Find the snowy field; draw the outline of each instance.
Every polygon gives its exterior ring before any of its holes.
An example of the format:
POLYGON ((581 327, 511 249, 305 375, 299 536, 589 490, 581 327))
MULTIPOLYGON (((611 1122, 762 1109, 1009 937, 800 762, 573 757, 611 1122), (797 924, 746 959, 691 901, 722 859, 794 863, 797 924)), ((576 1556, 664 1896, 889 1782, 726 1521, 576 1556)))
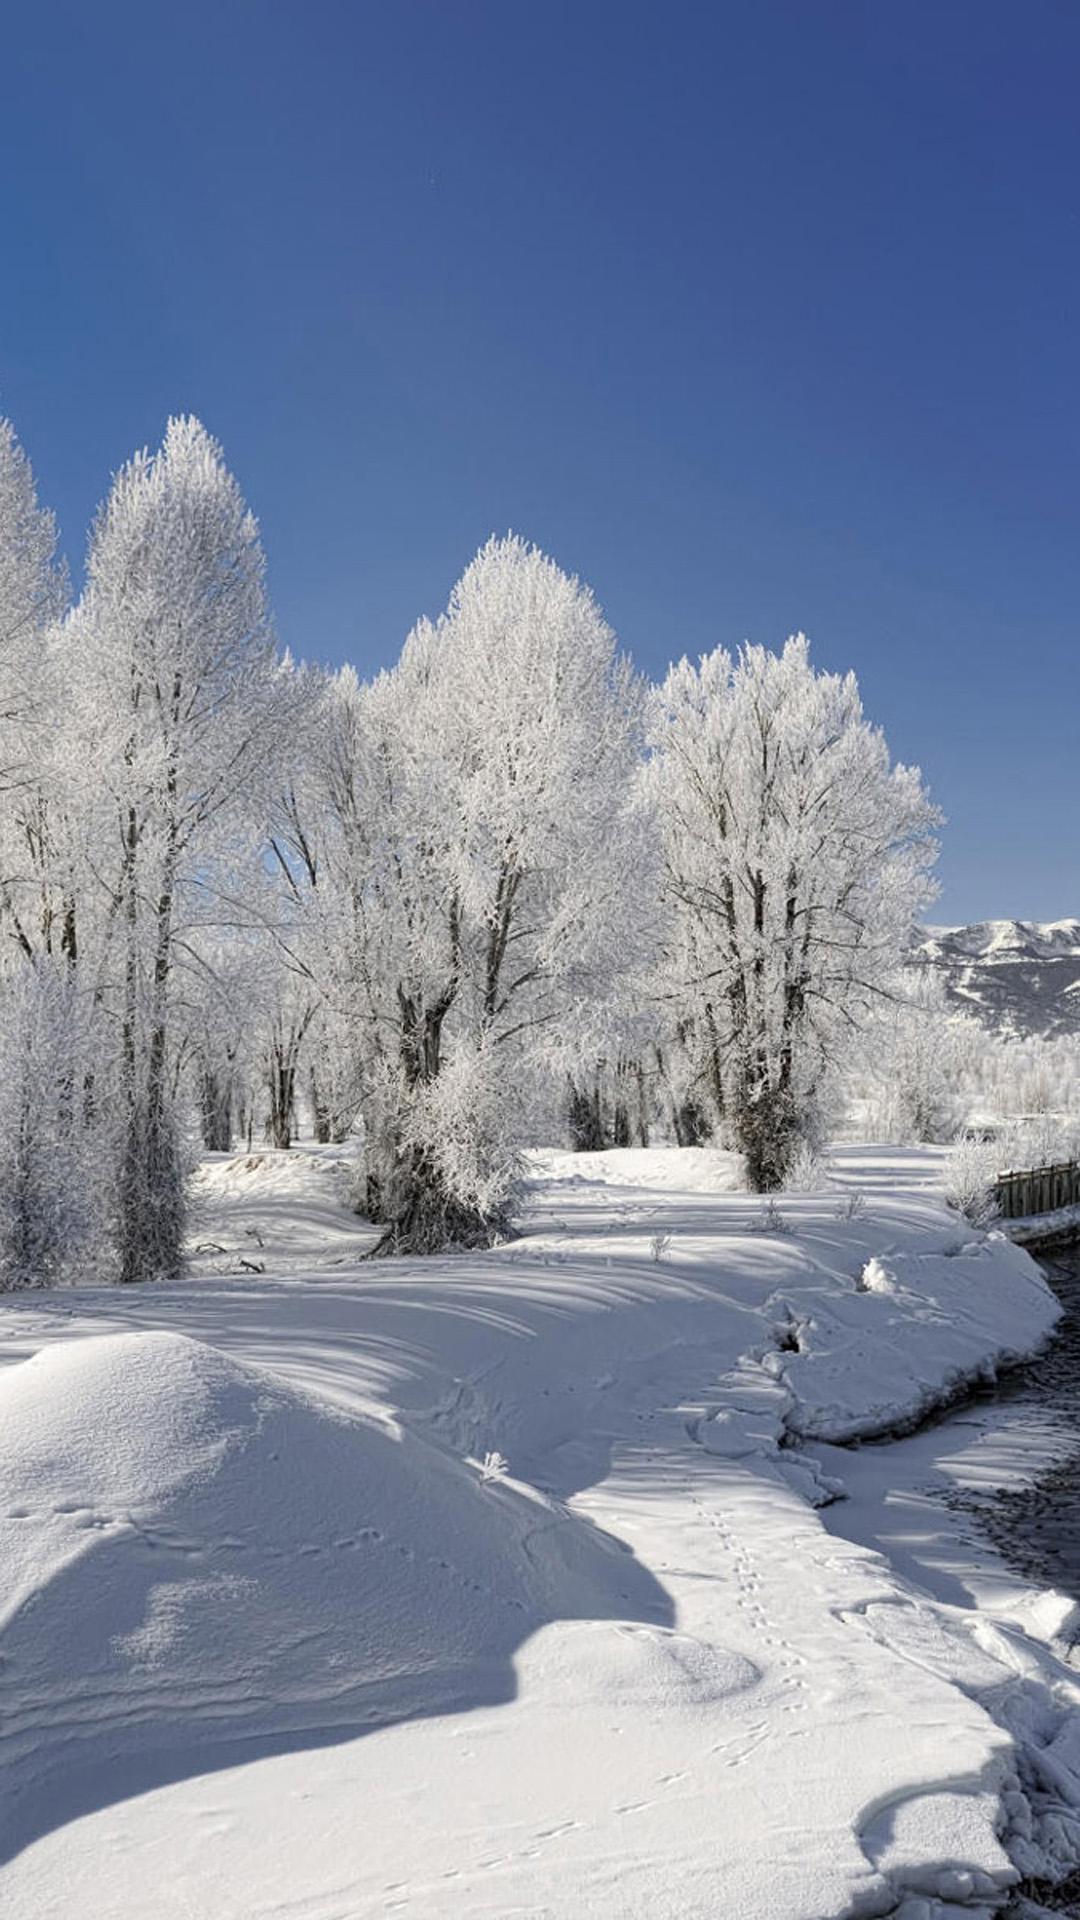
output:
MULTIPOLYGON (((386 1913, 531 1920, 821 1920, 893 1914, 912 1920, 995 1911, 1019 1876, 1060 1873, 1080 1857, 1080 1689, 1063 1655, 1071 1607, 1023 1587, 919 1488, 934 1453, 933 1435, 853 1451, 846 1442, 898 1429, 1048 1335, 1058 1309, 1033 1262, 999 1235, 970 1230, 936 1198, 934 1152, 848 1150, 837 1154, 833 1192, 781 1198, 778 1218, 735 1190, 726 1158, 703 1149, 536 1156, 524 1237, 490 1254, 361 1265, 367 1232, 342 1207, 342 1167, 333 1150, 211 1158, 201 1176, 193 1276, 182 1284, 7 1298, 0 1308, 3 1852, 1 1910, 23 1920, 83 1913, 100 1920, 345 1920, 386 1913)), ((973 1443, 952 1478, 1022 1477, 1031 1463, 973 1443)))

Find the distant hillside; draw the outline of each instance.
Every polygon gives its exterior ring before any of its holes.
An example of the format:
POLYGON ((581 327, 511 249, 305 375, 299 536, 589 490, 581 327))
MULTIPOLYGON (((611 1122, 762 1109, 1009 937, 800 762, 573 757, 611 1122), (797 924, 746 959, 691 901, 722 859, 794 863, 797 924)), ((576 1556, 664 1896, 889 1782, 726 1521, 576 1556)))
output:
POLYGON ((927 926, 918 930, 913 956, 943 974, 949 995, 955 1004, 995 1030, 1022 1035, 1051 1035, 1080 1032, 1080 918, 1040 924, 1011 920, 993 921, 958 927, 927 926))

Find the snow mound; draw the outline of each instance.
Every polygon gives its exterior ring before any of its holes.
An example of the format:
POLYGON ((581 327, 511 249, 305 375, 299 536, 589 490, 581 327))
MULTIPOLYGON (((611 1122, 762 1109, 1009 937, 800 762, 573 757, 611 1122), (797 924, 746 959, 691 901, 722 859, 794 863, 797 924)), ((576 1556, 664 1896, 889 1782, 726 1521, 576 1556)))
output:
POLYGON ((555 1654, 545 1642, 542 1653, 549 1666, 557 1666, 561 1692, 568 1701, 589 1698, 617 1710, 635 1706, 653 1712, 712 1714, 721 1702, 753 1686, 762 1677, 758 1666, 738 1653, 669 1628, 628 1623, 587 1622, 570 1631, 560 1630, 555 1654))
POLYGON ((193 1339, 156 1331, 87 1338, 54 1346, 0 1375, 0 1657, 0 1766, 13 1789, 4 1817, 3 1852, 11 1854, 37 1831, 97 1802, 106 1769, 110 1799, 190 1771, 205 1772, 245 1753, 323 1742, 410 1716, 512 1697, 515 1647, 538 1626, 560 1617, 667 1621, 666 1597, 626 1549, 545 1498, 506 1479, 486 1483, 476 1469, 388 1420, 340 1412, 193 1339))

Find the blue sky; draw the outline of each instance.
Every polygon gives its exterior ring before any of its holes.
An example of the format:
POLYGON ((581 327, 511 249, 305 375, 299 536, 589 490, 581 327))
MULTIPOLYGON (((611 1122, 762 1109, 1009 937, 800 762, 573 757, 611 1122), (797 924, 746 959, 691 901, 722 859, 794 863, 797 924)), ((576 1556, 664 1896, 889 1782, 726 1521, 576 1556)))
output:
POLYGON ((1080 914, 1077 616, 1080 611, 1080 124, 1080 9, 1043 0, 819 0, 641 4, 636 0, 189 0, 185 6, 43 3, 7 16, 0 76, 0 408, 15 420, 78 571, 89 517, 113 470, 174 411, 195 410, 218 436, 262 524, 280 633, 296 653, 372 667, 390 660, 417 614, 433 611, 487 534, 513 526, 591 582, 624 643, 650 674, 681 653, 808 631, 821 665, 852 667, 897 756, 920 763, 947 814, 939 918, 1080 914))

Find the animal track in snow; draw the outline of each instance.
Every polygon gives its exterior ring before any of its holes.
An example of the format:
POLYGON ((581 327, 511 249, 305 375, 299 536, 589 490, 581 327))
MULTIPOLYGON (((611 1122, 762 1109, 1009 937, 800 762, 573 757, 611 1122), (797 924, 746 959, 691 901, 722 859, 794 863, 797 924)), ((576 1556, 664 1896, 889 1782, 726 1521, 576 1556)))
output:
MULTIPOLYGON (((737 1589, 736 1602, 765 1647, 779 1650, 775 1667, 787 1697, 780 1710, 787 1715, 804 1713, 808 1707, 807 1684, 801 1672, 807 1663, 793 1643, 784 1636, 779 1625, 758 1596, 763 1592, 763 1584, 749 1551, 723 1517, 696 1493, 690 1490, 689 1497, 700 1516, 718 1536, 733 1565, 737 1589)), ((766 1727, 757 1740, 727 1764, 740 1767, 768 1734, 766 1727)))

